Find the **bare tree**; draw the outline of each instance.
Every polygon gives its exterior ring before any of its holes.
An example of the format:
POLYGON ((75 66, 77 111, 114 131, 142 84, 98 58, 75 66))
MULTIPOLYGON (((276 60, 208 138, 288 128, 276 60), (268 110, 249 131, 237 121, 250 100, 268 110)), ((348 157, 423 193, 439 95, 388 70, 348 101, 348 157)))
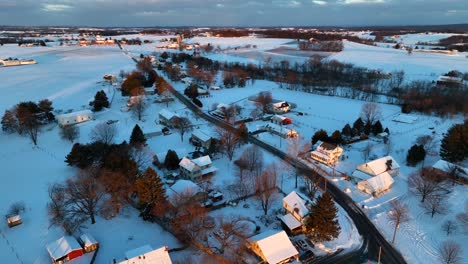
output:
POLYGON ((392 244, 395 242, 396 234, 398 228, 400 224, 409 221, 408 210, 408 209, 407 205, 399 200, 392 200, 390 203, 391 210, 389 214, 388 215, 389 220, 393 223, 395 227, 393 236, 392 240, 392 244))
POLYGON ((362 106, 361 113, 361 118, 363 119, 364 123, 374 124, 375 122, 381 118, 382 114, 381 109, 379 105, 375 103, 366 103, 362 106))
POLYGON ((70 125, 68 126, 64 126, 60 128, 60 135, 62 138, 63 139, 68 140, 71 142, 72 142, 79 137, 79 128, 78 126, 74 126, 70 125))
POLYGON ((445 231, 447 236, 451 235, 452 233, 456 231, 457 227, 456 223, 454 221, 448 220, 444 222, 442 226, 442 230, 445 231))
POLYGON ((220 127, 217 127, 216 130, 217 135, 218 135, 221 147, 226 153, 231 162, 234 155, 235 150, 240 142, 241 140, 237 132, 230 131, 220 127))
POLYGON ((183 141, 184 134, 193 130, 193 126, 190 120, 191 119, 189 119, 185 117, 176 117, 173 124, 175 129, 178 130, 179 133, 181 137, 181 141, 183 141))
POLYGON ((310 199, 315 199, 315 196, 318 191, 319 191, 320 187, 319 182, 321 177, 314 174, 309 174, 304 177, 305 185, 304 185, 307 195, 312 198, 310 199))
POLYGON ((384 152, 386 156, 390 155, 391 150, 392 152, 393 147, 392 140, 389 138, 388 137, 384 145, 384 152))
POLYGON ((272 101, 272 96, 271 92, 266 91, 264 92, 260 92, 256 98, 255 100, 256 102, 257 108, 262 110, 263 114, 267 112, 267 107, 272 101))
POLYGON ((37 145, 39 129, 40 125, 34 113, 32 113, 27 107, 19 106, 21 107, 17 107, 16 114, 18 119, 19 129, 20 134, 25 133, 29 136, 32 141, 34 145, 37 145))
POLYGON ((217 220, 218 224, 217 225, 218 228, 214 235, 220 246, 218 248, 221 254, 233 254, 237 252, 237 248, 241 247, 247 241, 245 241, 248 235, 246 230, 248 230, 248 224, 243 217, 236 216, 227 218, 223 216, 219 216, 217 220), (232 251, 230 252, 224 252, 226 251, 232 251))
POLYGON ((431 135, 424 135, 417 137, 416 142, 418 145, 422 145, 423 146, 425 151, 428 152, 434 149, 436 143, 434 137, 431 135))
POLYGON ((368 141, 364 148, 363 147, 362 154, 363 158, 365 162, 367 162, 372 152, 373 145, 372 145, 370 141, 368 141))
POLYGON ((462 225, 467 229, 468 229, 468 204, 465 204, 465 211, 457 215, 457 219, 460 223, 462 225))
POLYGON ((462 263, 462 250, 460 246, 455 242, 451 240, 446 240, 448 241, 445 241, 439 246, 438 251, 438 257, 441 262, 441 263, 448 264, 457 264, 462 263))
POLYGON ((96 177, 96 169, 86 169, 78 172, 76 176, 67 180, 64 184, 54 184, 49 189, 49 195, 51 200, 48 205, 48 210, 52 225, 62 225, 69 233, 78 228, 88 219, 89 219, 93 225, 96 222, 95 217, 100 212, 105 193, 103 187, 96 177))
POLYGON ((427 199, 422 203, 422 207, 426 210, 426 213, 430 214, 432 219, 433 218, 435 214, 446 214, 448 211, 447 205, 444 200, 444 196, 440 195, 434 195, 427 197, 427 199))
POLYGON ((95 142, 101 142, 107 144, 111 144, 116 136, 117 134, 117 129, 115 125, 113 124, 101 123, 96 125, 93 129, 90 134, 91 139, 95 142))
POLYGON ((130 107, 132 114, 132 115, 140 121, 141 121, 143 116, 145 112, 148 107, 148 105, 144 97, 142 96, 137 96, 132 102, 131 106, 130 107))
POLYGON ((244 159, 247 164, 247 169, 256 176, 258 176, 263 169, 264 164, 262 163, 264 162, 263 153, 259 147, 255 145, 253 145, 246 148, 241 155, 240 159, 244 159))
POLYGON ((17 215, 21 213, 22 212, 24 212, 26 207, 24 202, 23 201, 19 201, 17 202, 13 202, 15 203, 11 204, 8 210, 8 215, 17 215))
MULTIPOLYGON (((308 142, 302 145, 302 138, 303 137, 299 136, 297 137, 289 138, 287 141, 287 146, 288 144, 287 150, 288 156, 287 154, 287 159, 291 160, 296 166, 297 167, 298 158, 302 155, 306 153, 310 148, 310 142, 308 142)), ((296 168, 295 170, 295 188, 297 188, 298 184, 298 178, 299 174, 296 168)))
POLYGON ((410 192, 417 196, 421 197, 421 203, 424 203, 426 199, 432 196, 439 196, 443 195, 446 191, 444 187, 444 183, 440 182, 435 179, 433 174, 424 171, 428 170, 422 169, 423 170, 412 173, 408 178, 408 185, 410 188, 410 192))
POLYGON ((255 183, 256 197, 261 203, 261 207, 264 211, 264 215, 267 215, 268 211, 271 206, 272 202, 275 200, 277 192, 276 187, 277 176, 276 165, 272 164, 266 167, 268 168, 257 178, 255 183))

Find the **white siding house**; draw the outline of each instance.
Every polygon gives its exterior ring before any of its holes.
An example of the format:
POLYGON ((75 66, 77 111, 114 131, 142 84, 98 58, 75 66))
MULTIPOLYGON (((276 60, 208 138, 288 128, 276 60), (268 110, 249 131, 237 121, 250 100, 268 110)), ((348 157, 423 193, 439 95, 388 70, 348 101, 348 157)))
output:
POLYGON ((285 263, 291 262, 291 260, 299 261, 298 254, 299 254, 297 250, 291 242, 285 231, 280 231, 270 230, 249 238, 247 246, 258 256, 265 262, 270 264, 285 263))
POLYGON ((361 191, 368 193, 368 194, 377 195, 387 190, 391 187, 394 182, 393 178, 391 177, 389 173, 385 172, 384 173, 366 180, 358 182, 357 188, 361 191))
POLYGON ((181 160, 179 164, 181 173, 183 176, 192 180, 197 180, 202 177, 209 174, 213 173, 218 170, 217 169, 217 168, 212 166, 212 162, 209 156, 208 155, 206 156, 200 157, 196 159, 191 160, 186 157, 185 157, 181 160))
POLYGON ((72 112, 70 113, 58 115, 57 118, 59 125, 63 127, 64 126, 76 124, 88 121, 93 119, 94 116, 92 111, 88 110, 84 110, 82 111, 72 112))
POLYGON ((336 145, 324 142, 323 142, 318 145, 317 149, 311 152, 310 154, 312 159, 313 159, 322 163, 327 164, 332 164, 336 163, 343 152, 342 148, 336 145))

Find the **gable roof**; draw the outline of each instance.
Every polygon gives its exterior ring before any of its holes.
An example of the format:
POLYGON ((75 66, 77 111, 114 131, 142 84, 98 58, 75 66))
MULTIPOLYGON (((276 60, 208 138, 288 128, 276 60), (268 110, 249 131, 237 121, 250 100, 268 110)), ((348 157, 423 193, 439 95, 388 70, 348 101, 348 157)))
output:
POLYGON ((63 236, 57 240, 48 244, 47 245, 46 247, 48 252, 51 257, 55 260, 59 259, 69 254, 72 250, 82 249, 81 247, 75 238, 70 236, 63 236))
POLYGON ((79 116, 93 116, 93 112, 90 110, 83 110, 81 111, 77 111, 69 113, 63 114, 57 116, 58 119, 64 119, 79 116))
POLYGON ((204 131, 197 129, 192 132, 192 136, 194 136, 199 139, 206 142, 207 140, 208 142, 211 138, 211 136, 210 136, 204 131))
POLYGON ((196 169, 200 169, 196 163, 195 163, 191 160, 186 157, 182 157, 184 158, 179 162, 179 166, 182 167, 191 172, 195 170, 196 169))
POLYGON ((83 243, 85 247, 88 246, 95 244, 97 244, 98 243, 96 239, 94 237, 87 233, 86 233, 82 235, 81 234, 80 239, 83 243))
POLYGON ((297 208, 298 210, 298 215, 302 218, 306 216, 309 212, 309 210, 306 206, 306 202, 294 191, 292 191, 292 192, 283 198, 283 202, 285 203, 294 210, 294 208, 297 208))
POLYGON ((468 178, 468 169, 458 165, 448 162, 444 160, 440 160, 436 162, 432 167, 440 170, 447 173, 451 173, 451 170, 456 169, 458 173, 458 176, 465 177, 463 178, 468 178))
POLYGON ((250 238, 249 241, 256 242, 263 255, 268 263, 278 263, 284 260, 292 257, 298 255, 298 252, 289 239, 285 231, 280 231, 270 230, 257 235, 250 238))
POLYGON ((172 264, 172 262, 166 246, 153 250, 148 244, 139 248, 126 252, 127 259, 118 264, 172 264))
POLYGON ((384 190, 391 186, 394 182, 393 177, 392 179, 391 175, 386 172, 383 173, 377 176, 371 178, 367 180, 368 185, 371 187, 374 192, 379 192, 384 190))
POLYGON ((166 109, 162 109, 161 111, 160 109, 159 115, 168 120, 172 119, 174 117, 178 116, 178 115, 166 109))
POLYGON ((368 174, 371 175, 375 176, 387 171, 387 167, 386 163, 389 159, 390 160, 392 161, 391 170, 399 169, 400 167, 398 163, 394 160, 392 156, 388 156, 378 159, 374 160, 370 162, 359 165, 356 169, 368 174))
POLYGON ((194 159, 191 161, 197 165, 197 166, 201 167, 212 164, 212 162, 209 155, 205 155, 207 156, 203 156, 196 159, 194 159))

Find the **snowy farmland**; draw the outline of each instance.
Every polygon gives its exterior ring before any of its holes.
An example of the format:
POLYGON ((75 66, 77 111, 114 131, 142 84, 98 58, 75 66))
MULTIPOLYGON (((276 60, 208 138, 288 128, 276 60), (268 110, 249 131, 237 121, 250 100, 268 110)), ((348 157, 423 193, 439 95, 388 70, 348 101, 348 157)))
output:
MULTIPOLYGON (((116 46, 93 47, 45 47, 23 48, 13 45, 6 45, 0 48, 0 57, 34 58, 39 64, 19 67, 0 68, 0 89, 4 96, 0 97, 0 113, 21 101, 51 99, 56 110, 62 111, 87 109, 95 93, 102 89, 113 102, 110 108, 96 114, 95 120, 80 125, 79 143, 90 142, 89 134, 96 124, 115 119, 118 132, 116 142, 128 140, 134 124, 139 124, 144 131, 153 127, 158 118, 157 113, 164 108, 190 119, 196 127, 215 134, 215 127, 196 117, 179 101, 166 105, 151 104, 142 121, 138 121, 128 113, 120 110, 128 101, 102 80, 104 74, 118 75, 120 70, 131 71, 135 63, 116 46)), ((33 147, 28 138, 0 132, 0 162, 4 184, 0 185, 0 212, 5 212, 13 202, 22 201, 26 204, 22 225, 9 230, 5 223, 0 225, 0 253, 6 263, 49 263, 45 245, 64 234, 62 230, 49 225, 46 206, 49 199, 47 191, 49 184, 64 181, 78 170, 66 165, 64 158, 73 145, 60 138, 58 125, 53 124, 43 127, 39 136, 39 146, 33 147)), ((393 229, 387 218, 389 201, 401 197, 410 205, 411 220, 399 229, 396 246, 410 263, 436 263, 436 247, 446 236, 439 228, 442 222, 455 216, 466 202, 467 187, 457 186, 449 197, 450 214, 431 218, 419 207, 417 199, 407 193, 407 176, 417 168, 405 166, 406 152, 418 136, 432 134, 439 143, 443 135, 452 124, 463 122, 463 117, 442 118, 419 114, 414 124, 402 124, 391 120, 400 114, 400 106, 379 103, 382 113, 382 125, 390 130, 393 147, 390 153, 403 166, 392 190, 376 198, 358 191, 353 183, 334 177, 334 182, 343 189, 350 188, 350 196, 359 204, 365 206, 368 214, 387 239, 391 239, 393 229)), ((285 115, 293 120, 291 127, 301 135, 303 142, 309 142, 313 134, 323 128, 330 134, 335 130, 341 130, 345 124, 354 122, 360 113, 363 101, 311 94, 279 88, 277 83, 266 81, 256 81, 243 88, 223 89, 211 92, 209 97, 200 98, 206 112, 216 103, 239 104, 242 108, 242 115, 248 116, 255 106, 248 98, 269 90, 275 100, 285 100, 295 104, 293 111, 285 115)), ((410 56, 404 51, 369 46, 345 41, 345 50, 328 58, 386 71, 405 70, 409 79, 422 79, 435 80, 437 76, 450 70, 467 70, 468 63, 464 55, 450 55, 415 53, 410 56)), ((181 246, 177 239, 158 225, 144 222, 134 208, 126 208, 119 216, 110 220, 98 218, 96 225, 88 225, 87 229, 102 245, 95 263, 109 263, 113 258, 122 259, 125 251, 147 244, 155 248, 165 246, 176 248, 181 246)), ((197 38, 190 39, 190 43, 213 44, 229 51, 208 55, 209 58, 221 61, 232 61, 260 63, 272 55, 276 60, 305 61, 306 57, 271 53, 271 50, 289 45, 290 40, 246 38, 197 38), (233 51, 229 49, 248 44, 257 47, 233 51)), ((341 207, 338 216, 343 231, 336 240, 318 245, 314 251, 318 256, 341 249, 359 248, 361 240, 356 228, 341 207)), ((148 154, 164 158, 168 149, 176 150, 180 159, 196 149, 188 141, 190 133, 185 134, 183 142, 176 131, 169 135, 150 138, 147 143, 148 154)), ((222 154, 212 159, 218 173, 210 179, 214 187, 224 192, 227 197, 231 196, 228 186, 236 180, 234 165, 222 154)), ((357 165, 363 163, 362 150, 365 146, 365 141, 345 148, 346 159, 338 163, 336 171, 350 175, 357 165)), ((236 214, 252 217, 258 223, 262 213, 255 199, 250 199, 246 209, 241 202, 235 207, 228 207, 211 212, 212 216, 236 214)), ((155 48, 158 44, 153 43, 140 46, 123 46, 134 56, 162 51, 155 48)), ((259 138, 287 152, 288 141, 267 133, 260 133, 259 138)), ((294 189, 294 174, 285 172, 285 182, 280 185, 286 194, 294 189)), ((374 157, 384 156, 384 144, 371 138, 374 157)), ((174 255, 176 260, 182 260, 189 255, 201 253, 190 248, 174 255)), ((458 241, 468 241, 467 232, 461 230, 451 238, 458 241)), ((126 38, 137 37, 158 41, 166 36, 127 35, 126 38)), ((440 158, 437 151, 427 157, 425 163, 431 165, 440 158)), ((283 194, 279 194, 270 211, 280 210, 283 194)), ((264 152, 265 163, 280 162, 276 157, 264 152)), ((256 121, 248 124, 251 131, 269 121, 256 121)), ((279 229, 279 220, 270 225, 261 225, 263 229, 279 229)), ((238 158, 248 145, 236 150, 234 159, 238 158)), ((184 84, 174 83, 175 88, 180 91, 186 88, 184 84)), ((463 258, 468 259, 468 253, 465 249, 463 258)))

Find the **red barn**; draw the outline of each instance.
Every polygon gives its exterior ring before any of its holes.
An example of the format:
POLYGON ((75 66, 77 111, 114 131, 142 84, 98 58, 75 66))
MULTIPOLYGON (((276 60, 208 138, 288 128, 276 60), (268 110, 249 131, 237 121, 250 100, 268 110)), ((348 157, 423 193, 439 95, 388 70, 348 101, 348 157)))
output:
POLYGON ((287 125, 292 124, 292 120, 289 118, 279 115, 274 115, 271 119, 272 123, 274 123, 278 125, 287 125))
POLYGON ((47 250, 52 260, 52 263, 59 263, 59 264, 70 261, 79 257, 83 255, 83 249, 75 238, 70 236, 64 236, 57 240, 48 244, 47 246, 47 250))

